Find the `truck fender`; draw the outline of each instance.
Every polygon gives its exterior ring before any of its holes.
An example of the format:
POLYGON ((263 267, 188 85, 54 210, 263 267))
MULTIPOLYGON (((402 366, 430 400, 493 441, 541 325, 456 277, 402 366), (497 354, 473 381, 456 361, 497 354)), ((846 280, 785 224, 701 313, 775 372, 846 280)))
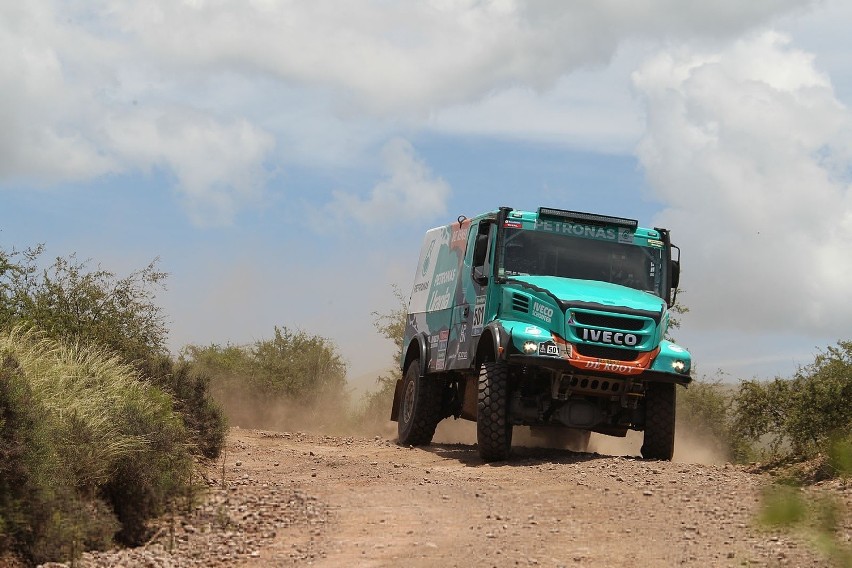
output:
POLYGON ((406 373, 409 363, 415 358, 419 358, 419 372, 421 377, 426 374, 429 358, 429 344, 428 337, 422 332, 414 337, 413 337, 407 348, 401 369, 401 376, 396 382, 394 391, 394 395, 390 419, 393 421, 398 421, 399 407, 401 402, 402 378, 406 373))
POLYGON ((499 321, 492 321, 484 327, 483 332, 477 347, 477 366, 489 357, 493 357, 495 361, 505 360, 507 356, 511 339, 510 332, 506 330, 499 321))

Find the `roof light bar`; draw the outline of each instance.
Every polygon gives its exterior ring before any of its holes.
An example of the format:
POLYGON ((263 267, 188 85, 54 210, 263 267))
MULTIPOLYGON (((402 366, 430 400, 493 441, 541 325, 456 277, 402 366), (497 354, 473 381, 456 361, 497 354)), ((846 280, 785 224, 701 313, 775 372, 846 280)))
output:
POLYGON ((539 217, 545 216, 550 217, 557 217, 573 221, 599 225, 616 226, 628 228, 632 231, 636 230, 638 226, 638 221, 631 219, 602 215, 543 207, 538 208, 539 217))

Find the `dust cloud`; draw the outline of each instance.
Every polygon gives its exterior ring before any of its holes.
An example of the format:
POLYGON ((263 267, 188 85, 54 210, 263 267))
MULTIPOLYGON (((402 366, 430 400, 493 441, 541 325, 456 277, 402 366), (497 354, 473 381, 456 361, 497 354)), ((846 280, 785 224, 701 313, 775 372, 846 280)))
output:
MULTIPOLYGON (((280 398, 274 399, 260 399, 231 389, 227 392, 219 391, 213 395, 224 410, 231 426, 276 431, 303 431, 327 435, 380 436, 385 439, 395 440, 397 436, 397 423, 389 420, 390 402, 359 410, 351 408, 348 400, 329 401, 327 396, 312 404, 280 398)), ((673 461, 677 463, 711 465, 726 463, 727 459, 710 436, 691 430, 688 424, 679 424, 676 431, 673 461)), ((616 437, 593 433, 588 444, 587 452, 613 456, 639 456, 644 434, 629 430, 625 437, 616 437)), ((438 424, 433 443, 476 445, 476 423, 467 420, 447 418, 438 424)), ((515 426, 513 433, 513 445, 520 447, 547 447, 583 451, 582 447, 570 439, 554 435, 533 435, 529 427, 515 426)))

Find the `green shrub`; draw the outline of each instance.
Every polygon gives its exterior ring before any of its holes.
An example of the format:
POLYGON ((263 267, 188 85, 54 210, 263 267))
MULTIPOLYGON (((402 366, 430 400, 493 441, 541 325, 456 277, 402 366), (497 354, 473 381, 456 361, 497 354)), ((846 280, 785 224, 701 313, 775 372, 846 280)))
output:
MULTIPOLYGON (((782 482, 777 481, 765 489, 758 518, 762 525, 773 528, 784 528, 800 534, 815 548, 821 552, 831 565, 841 568, 852 568, 852 547, 843 537, 843 524, 848 512, 841 499, 829 492, 808 492, 799 487, 795 481, 785 477, 782 482)), ((842 439, 837 441, 830 447, 827 461, 837 468, 835 473, 845 476, 852 474, 852 464, 849 459, 852 452, 852 440, 842 439)))
POLYGON ((752 458, 754 453, 751 445, 747 439, 732 426, 732 409, 734 405, 735 387, 717 380, 695 379, 687 389, 678 391, 677 407, 678 429, 684 428, 713 444, 715 450, 734 462, 743 462, 752 458))
POLYGON ((209 377, 214 398, 222 405, 231 422, 248 427, 293 428, 341 428, 346 424, 349 395, 346 384, 346 366, 335 343, 326 338, 275 326, 273 339, 261 340, 246 346, 186 346, 181 354, 181 361, 189 364, 193 371, 209 377))
POLYGON ((187 493, 192 464, 188 438, 180 416, 173 411, 170 395, 140 380, 137 371, 119 358, 93 348, 68 347, 35 332, 16 328, 0 334, 0 490, 0 524, 3 541, 35 562, 72 558, 86 548, 106 546, 121 523, 120 536, 127 542, 139 542, 145 532, 144 521, 162 512, 170 501, 187 493))
POLYGON ((816 356, 814 363, 801 369, 789 380, 777 378, 769 382, 743 381, 737 394, 734 422, 735 429, 745 437, 766 442, 770 454, 786 456, 795 459, 804 459, 820 453, 827 453, 832 440, 846 437, 852 428, 852 341, 842 341, 816 356))
POLYGON ((124 277, 100 268, 90 270, 87 262, 78 260, 74 254, 66 258, 58 258, 46 269, 40 268, 44 245, 18 252, 0 250, 0 328, 5 329, 22 324, 36 327, 52 338, 69 343, 94 344, 117 354, 126 362, 132 363, 143 360, 151 355, 165 353, 167 330, 161 308, 155 304, 157 290, 161 289, 167 275, 157 270, 156 259, 147 266, 124 277))
POLYGON ((193 442, 194 451, 207 458, 213 459, 219 456, 224 445, 227 432, 227 422, 223 410, 213 399, 210 392, 211 379, 209 374, 185 361, 175 363, 169 356, 150 357, 144 365, 142 373, 149 381, 173 396, 176 410, 180 413, 193 442))

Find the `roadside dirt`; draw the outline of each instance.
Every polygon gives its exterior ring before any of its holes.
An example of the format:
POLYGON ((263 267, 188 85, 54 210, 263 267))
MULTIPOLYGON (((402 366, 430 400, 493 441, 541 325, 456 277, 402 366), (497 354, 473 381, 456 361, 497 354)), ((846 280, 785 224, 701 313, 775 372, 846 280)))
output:
MULTIPOLYGON (((483 465, 473 443, 437 443, 425 448, 402 448, 389 435, 371 438, 337 437, 295 432, 273 432, 234 428, 230 433, 224 458, 206 468, 207 497, 190 515, 164 518, 157 535, 148 546, 138 549, 85 555, 81 566, 286 566, 441 567, 565 566, 591 567, 726 566, 827 566, 826 562, 804 542, 785 533, 761 530, 754 521, 762 487, 769 479, 728 464, 710 465, 645 461, 636 458, 530 447, 515 448, 512 462, 483 465)), ((850 506, 849 488, 838 487, 833 491, 850 506)), ((444 428, 436 439, 459 438, 459 433, 444 428)), ((851 529, 847 518, 844 538, 849 542, 851 529)))

